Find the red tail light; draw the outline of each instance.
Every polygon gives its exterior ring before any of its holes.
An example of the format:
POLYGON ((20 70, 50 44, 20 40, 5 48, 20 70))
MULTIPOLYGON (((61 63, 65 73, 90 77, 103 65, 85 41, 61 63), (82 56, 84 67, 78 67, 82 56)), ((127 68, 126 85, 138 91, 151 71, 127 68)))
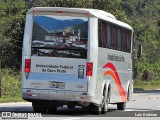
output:
POLYGON ((92 62, 87 62, 86 72, 86 76, 92 76, 93 64, 92 62))
POLYGON ((31 60, 29 59, 25 59, 25 70, 24 71, 28 73, 30 72, 30 70, 31 60))
POLYGON ((64 14, 66 12, 62 11, 57 11, 57 13, 64 14))

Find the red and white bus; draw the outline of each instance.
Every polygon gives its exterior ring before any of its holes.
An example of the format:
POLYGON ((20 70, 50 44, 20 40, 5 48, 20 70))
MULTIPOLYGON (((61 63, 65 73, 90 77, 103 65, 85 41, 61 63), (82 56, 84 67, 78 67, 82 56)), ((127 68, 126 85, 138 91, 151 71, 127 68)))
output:
POLYGON ((97 114, 106 113, 108 109, 108 104, 117 104, 117 108, 124 111, 127 101, 131 100, 133 92, 133 65, 132 61, 133 55, 133 31, 132 27, 125 23, 118 20, 111 14, 101 10, 93 9, 70 8, 50 7, 36 7, 31 9, 27 12, 23 45, 22 68, 22 99, 32 102, 33 108, 35 112, 56 111, 59 106, 67 105, 70 109, 76 106, 82 106, 82 108, 86 108, 97 114))

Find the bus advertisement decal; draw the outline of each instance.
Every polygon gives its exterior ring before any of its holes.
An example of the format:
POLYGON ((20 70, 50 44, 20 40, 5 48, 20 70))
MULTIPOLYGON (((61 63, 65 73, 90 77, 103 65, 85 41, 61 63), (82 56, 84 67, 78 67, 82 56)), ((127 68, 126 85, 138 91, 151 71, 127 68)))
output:
POLYGON ((126 100, 126 92, 122 86, 122 84, 120 80, 119 76, 115 67, 112 63, 108 63, 104 65, 103 68, 109 68, 112 70, 108 70, 104 72, 104 77, 106 75, 110 75, 114 80, 117 86, 118 90, 119 93, 123 102, 127 101, 126 100))

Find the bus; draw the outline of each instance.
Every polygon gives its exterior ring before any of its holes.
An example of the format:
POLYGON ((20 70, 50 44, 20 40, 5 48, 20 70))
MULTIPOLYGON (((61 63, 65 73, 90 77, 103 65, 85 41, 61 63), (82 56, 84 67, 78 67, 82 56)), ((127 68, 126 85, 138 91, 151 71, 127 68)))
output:
POLYGON ((22 98, 32 103, 33 108, 35 112, 56 112, 58 107, 68 106, 68 108, 74 108, 81 105, 82 109, 88 110, 96 114, 106 113, 108 109, 108 104, 116 104, 118 110, 124 110, 126 106, 126 103, 132 99, 133 91, 133 54, 134 32, 131 26, 118 20, 111 14, 102 10, 92 9, 73 8, 55 7, 36 7, 29 9, 26 15, 26 19, 23 43, 22 64, 22 98))

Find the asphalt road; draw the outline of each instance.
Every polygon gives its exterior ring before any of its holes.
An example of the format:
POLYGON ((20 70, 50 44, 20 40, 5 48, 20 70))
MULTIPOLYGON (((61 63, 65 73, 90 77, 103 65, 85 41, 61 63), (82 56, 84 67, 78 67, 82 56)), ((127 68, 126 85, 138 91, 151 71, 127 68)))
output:
MULTIPOLYGON (((92 115, 91 113, 82 111, 83 110, 79 107, 74 108, 76 109, 69 109, 66 107, 60 108, 59 107, 57 112, 53 114, 47 114, 49 113, 43 114, 41 115, 44 117, 55 117, 55 119, 54 120, 58 119, 57 120, 61 118, 61 120, 76 120, 84 118, 88 119, 90 117, 94 117, 95 120, 96 118, 97 117, 102 119, 106 119, 105 120, 111 117, 112 118, 117 119, 120 117, 151 117, 155 116, 156 118, 160 117, 160 90, 156 90, 158 91, 146 91, 143 93, 134 93, 133 99, 134 100, 128 103, 127 104, 126 110, 124 111, 117 110, 116 105, 109 105, 109 109, 108 113, 104 115, 104 114, 97 116, 99 115, 92 115)), ((20 103, 1 103, 0 106, 0 112, 22 112, 22 113, 27 111, 29 113, 33 113, 33 109, 32 108, 31 103, 26 102, 20 103)))

